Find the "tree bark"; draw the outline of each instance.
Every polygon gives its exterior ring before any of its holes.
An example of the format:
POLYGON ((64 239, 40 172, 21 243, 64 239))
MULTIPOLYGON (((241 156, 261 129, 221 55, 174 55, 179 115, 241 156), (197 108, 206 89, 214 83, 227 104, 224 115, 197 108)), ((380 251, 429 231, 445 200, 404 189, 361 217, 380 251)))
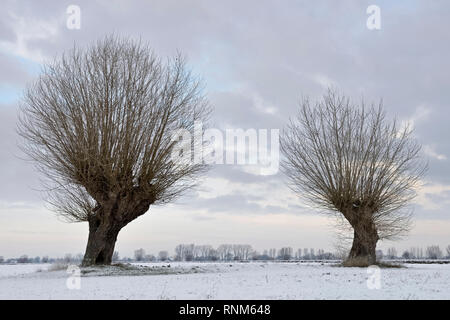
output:
POLYGON ((130 222, 134 220, 148 211, 151 204, 155 201, 154 197, 138 201, 128 202, 113 201, 105 203, 96 210, 96 214, 91 217, 89 221, 89 235, 84 258, 83 258, 82 266, 99 265, 110 265, 112 261, 116 240, 120 230, 130 222))
POLYGON ((114 251, 115 244, 119 233, 122 228, 120 224, 107 218, 101 218, 93 217, 89 222, 89 235, 85 255, 82 264, 83 266, 98 265, 107 265, 111 264, 114 251))
POLYGON ((349 254, 348 260, 359 259, 361 262, 366 261, 367 265, 371 265, 376 263, 376 245, 379 238, 377 230, 375 225, 371 218, 365 218, 360 219, 352 224, 354 231, 354 235, 352 247, 349 254))

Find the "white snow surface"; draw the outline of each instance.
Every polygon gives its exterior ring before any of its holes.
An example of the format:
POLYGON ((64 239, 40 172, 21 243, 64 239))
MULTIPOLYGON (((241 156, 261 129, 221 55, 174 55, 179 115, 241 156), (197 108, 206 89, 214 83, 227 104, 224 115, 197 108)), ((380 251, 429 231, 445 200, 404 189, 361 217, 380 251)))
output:
POLYGON ((49 265, 0 265, 0 299, 450 299, 450 264, 405 264, 403 268, 380 268, 380 289, 370 289, 366 282, 371 275, 366 268, 344 268, 332 264, 312 263, 265 263, 261 262, 239 263, 185 263, 170 263, 170 269, 167 263, 156 263, 138 264, 160 271, 154 274, 136 275, 136 271, 126 274, 112 274, 104 270, 82 274, 80 282, 80 289, 69 289, 67 283, 69 275, 65 270, 57 271, 47 271, 49 265))

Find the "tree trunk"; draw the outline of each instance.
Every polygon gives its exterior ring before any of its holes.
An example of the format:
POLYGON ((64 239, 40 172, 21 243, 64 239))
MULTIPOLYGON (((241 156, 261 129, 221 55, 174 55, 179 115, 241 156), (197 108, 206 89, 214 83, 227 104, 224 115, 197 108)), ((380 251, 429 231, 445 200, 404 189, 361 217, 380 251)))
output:
POLYGON ((348 260, 358 260, 362 263, 367 263, 367 265, 371 265, 376 263, 376 245, 379 238, 376 227, 371 218, 363 218, 352 224, 354 231, 354 235, 353 242, 351 250, 349 254, 348 260))
POLYGON ((90 218, 89 223, 89 235, 85 255, 82 264, 83 266, 98 265, 111 265, 112 258, 117 237, 121 229, 127 225, 127 224, 148 211, 150 206, 156 199, 152 198, 127 203, 114 201, 104 204, 98 208, 95 215, 90 218))
POLYGON ((85 255, 82 264, 83 266, 98 265, 111 265, 115 245, 119 231, 122 229, 122 226, 115 221, 112 221, 106 218, 103 219, 94 217, 89 222, 89 235, 85 255))

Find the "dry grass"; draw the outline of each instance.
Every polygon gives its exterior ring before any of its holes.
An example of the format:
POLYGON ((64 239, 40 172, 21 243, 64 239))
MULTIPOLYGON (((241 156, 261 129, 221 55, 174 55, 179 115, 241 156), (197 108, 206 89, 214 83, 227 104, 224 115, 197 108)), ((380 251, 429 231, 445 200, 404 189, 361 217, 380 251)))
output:
POLYGON ((111 265, 100 265, 85 267, 81 267, 81 272, 82 276, 133 276, 156 275, 182 274, 195 273, 199 273, 204 272, 203 268, 196 266, 189 268, 177 267, 173 267, 169 264, 165 265, 152 266, 138 265, 126 264, 119 263, 111 265))
POLYGON ((48 267, 48 271, 58 271, 67 270, 69 264, 62 262, 56 262, 54 263, 48 267))
POLYGON ((371 265, 369 262, 368 258, 362 257, 359 257, 355 258, 348 258, 342 262, 342 266, 347 267, 367 267, 371 265))
POLYGON ((355 267, 364 268, 368 267, 372 265, 375 265, 381 268, 401 268, 405 267, 399 264, 390 263, 378 261, 374 263, 369 263, 369 259, 362 257, 358 257, 360 258, 349 258, 343 261, 341 265, 341 266, 346 267, 355 267))

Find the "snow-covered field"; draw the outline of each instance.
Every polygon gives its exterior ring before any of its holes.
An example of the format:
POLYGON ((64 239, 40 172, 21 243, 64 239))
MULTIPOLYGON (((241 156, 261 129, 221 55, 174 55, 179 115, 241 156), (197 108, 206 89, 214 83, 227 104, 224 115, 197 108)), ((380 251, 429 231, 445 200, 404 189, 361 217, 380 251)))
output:
POLYGON ((107 270, 96 271, 83 274, 80 279, 80 289, 69 289, 67 285, 69 275, 65 270, 55 271, 47 271, 49 265, 0 265, 0 299, 450 299, 450 264, 406 264, 404 268, 380 268, 380 288, 376 290, 376 281, 367 281, 369 277, 376 277, 376 273, 370 273, 364 268, 342 268, 331 264, 311 263, 267 263, 253 262, 251 263, 171 263, 170 268, 165 264, 160 263, 146 264, 147 275, 136 275, 136 272, 128 272, 133 275, 117 274, 113 275, 107 270))

